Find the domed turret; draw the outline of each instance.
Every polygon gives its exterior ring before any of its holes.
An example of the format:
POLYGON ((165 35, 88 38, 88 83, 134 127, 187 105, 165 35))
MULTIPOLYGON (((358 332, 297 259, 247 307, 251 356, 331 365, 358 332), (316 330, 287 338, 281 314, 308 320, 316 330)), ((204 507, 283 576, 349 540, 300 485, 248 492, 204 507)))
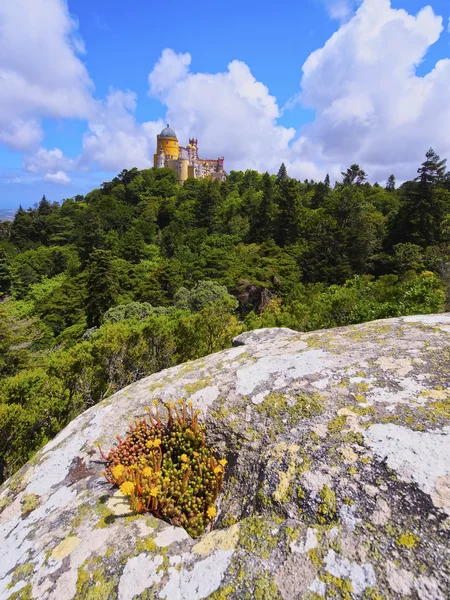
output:
POLYGON ((179 156, 179 148, 177 136, 173 129, 168 124, 157 136, 157 148, 156 152, 154 156, 154 167, 157 168, 158 166, 158 161, 160 161, 160 153, 163 152, 166 158, 170 160, 177 160, 179 156))
POLYGON ((177 139, 177 135, 176 134, 172 128, 171 129, 168 123, 167 126, 161 131, 160 136, 160 137, 165 138, 170 138, 177 139))

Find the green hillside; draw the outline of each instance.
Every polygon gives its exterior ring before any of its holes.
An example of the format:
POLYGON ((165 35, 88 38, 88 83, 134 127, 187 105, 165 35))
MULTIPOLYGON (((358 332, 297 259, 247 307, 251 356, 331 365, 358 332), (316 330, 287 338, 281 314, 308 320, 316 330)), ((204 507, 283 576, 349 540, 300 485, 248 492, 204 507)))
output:
POLYGON ((224 183, 190 179, 181 188, 169 169, 127 170, 86 195, 51 204, 44 197, 34 209, 18 210, 13 220, 0 223, 0 481, 9 476, 80 412, 130 383, 155 371, 226 348, 238 332, 263 327, 286 327, 306 331, 407 314, 445 311, 450 295, 450 177, 444 162, 430 150, 414 181, 405 182, 397 189, 392 175, 386 187, 368 184, 366 174, 355 164, 342 174, 342 183, 302 181, 290 178, 283 167, 277 176, 250 171, 232 172, 224 183))

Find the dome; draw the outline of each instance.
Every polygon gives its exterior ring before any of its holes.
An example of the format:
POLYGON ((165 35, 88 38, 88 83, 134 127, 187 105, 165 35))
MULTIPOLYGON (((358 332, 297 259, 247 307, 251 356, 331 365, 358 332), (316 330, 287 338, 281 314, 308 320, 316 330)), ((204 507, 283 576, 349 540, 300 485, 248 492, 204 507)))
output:
POLYGON ((160 137, 173 138, 177 139, 177 136, 173 129, 169 127, 168 123, 166 127, 166 128, 163 129, 160 134, 160 137))

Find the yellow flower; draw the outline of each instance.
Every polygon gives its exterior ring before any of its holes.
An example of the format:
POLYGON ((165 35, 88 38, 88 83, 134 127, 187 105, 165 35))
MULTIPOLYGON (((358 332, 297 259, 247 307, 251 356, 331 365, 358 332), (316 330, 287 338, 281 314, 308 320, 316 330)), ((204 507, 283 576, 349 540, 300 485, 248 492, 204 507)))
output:
POLYGON ((135 489, 135 485, 134 483, 129 481, 125 481, 120 487, 120 491, 126 496, 132 495, 135 489))
POLYGON ((116 480, 120 478, 121 477, 123 473, 125 468, 124 467, 122 464, 118 464, 111 468, 111 472, 113 476, 116 480))
POLYGON ((189 407, 192 406, 192 401, 188 401, 187 404, 189 407))
POLYGON ((184 401, 182 400, 184 399, 179 399, 178 402, 178 404, 182 405, 184 401))
POLYGON ((194 451, 193 454, 195 458, 196 456, 196 459, 199 455, 199 453, 194 451))
POLYGON ((185 462, 189 462, 189 460, 186 454, 182 454, 180 458, 181 461, 187 463, 185 462))
POLYGON ((214 506, 210 506, 207 510, 206 512, 207 516, 209 519, 213 519, 215 516, 217 512, 215 507, 214 506))
POLYGON ((143 469, 142 474, 146 477, 150 477, 152 475, 152 471, 153 472, 151 468, 147 466, 143 469))
POLYGON ((150 496, 155 497, 159 494, 159 489, 155 486, 151 488, 150 489, 150 496))
POLYGON ((153 448, 153 442, 154 441, 150 440, 146 443, 146 447, 149 449, 153 448))
POLYGON ((219 474, 222 473, 223 470, 221 466, 219 465, 215 467, 213 471, 215 474, 219 474))
POLYGON ((161 443, 161 440, 159 439, 155 439, 153 442, 153 446, 156 448, 160 447, 161 443))
POLYGON ((224 457, 224 459, 219 460, 219 464, 223 467, 225 467, 227 463, 227 461, 224 457))

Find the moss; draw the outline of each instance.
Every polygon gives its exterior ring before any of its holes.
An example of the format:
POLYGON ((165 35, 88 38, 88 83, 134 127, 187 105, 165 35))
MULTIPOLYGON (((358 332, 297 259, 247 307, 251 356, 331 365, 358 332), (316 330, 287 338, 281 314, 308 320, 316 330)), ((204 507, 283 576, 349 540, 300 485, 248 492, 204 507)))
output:
POLYGON ((136 553, 147 552, 155 552, 158 548, 158 547, 152 537, 148 536, 150 537, 148 537, 144 539, 138 539, 136 543, 136 553))
MULTIPOLYGON (((358 406, 352 405, 354 406, 349 406, 345 407, 347 408, 357 415, 360 416, 375 415, 376 413, 375 409, 370 405, 363 406, 357 405, 358 406)), ((355 398, 359 401, 365 402, 365 400, 361 395, 361 401, 356 393, 355 398)))
POLYGON ((187 394, 190 395, 210 385, 211 381, 211 377, 205 377, 207 378, 200 379, 196 381, 191 384, 186 384, 183 386, 187 394))
POLYGON ((95 529, 100 528, 105 528, 112 524, 115 521, 116 517, 112 511, 107 507, 106 503, 109 497, 107 496, 103 496, 99 498, 96 510, 101 516, 100 520, 96 524, 94 527, 95 529))
POLYGON ((24 496, 21 501, 21 511, 23 516, 27 515, 39 507, 40 503, 40 497, 35 494, 31 493, 24 496))
POLYGON ((351 431, 342 435, 342 439, 346 442, 350 444, 353 444, 364 445, 364 437, 362 433, 356 432, 351 431))
POLYGON ((336 417, 328 423, 327 428, 330 433, 336 433, 338 432, 345 427, 346 423, 346 416, 342 415, 336 417))
POLYGON ((84 504, 79 505, 77 516, 72 520, 71 525, 71 529, 75 529, 81 525, 81 524, 84 520, 92 511, 92 507, 88 504, 82 503, 84 504))
POLYGON ((105 571, 104 567, 98 567, 91 575, 85 567, 86 563, 81 567, 79 568, 76 586, 77 593, 76 598, 79 600, 112 600, 116 598, 115 587, 116 583, 114 579, 108 576, 105 576, 105 571))
POLYGON ((335 492, 326 485, 320 490, 320 496, 322 501, 319 505, 318 510, 318 516, 317 518, 319 523, 330 523, 336 521, 336 497, 335 492))
POLYGON ((338 597, 344 600, 352 600, 352 593, 353 589, 351 581, 333 576, 329 573, 328 573, 318 575, 320 580, 327 584, 327 596, 334 597, 338 597))
POLYGON ((230 596, 231 595, 235 593, 236 589, 235 587, 231 585, 227 585, 222 587, 211 594, 207 597, 207 600, 227 600, 230 596))
POLYGON ((268 524, 258 517, 250 517, 241 521, 239 531, 239 546, 245 550, 250 554, 255 554, 264 559, 268 559, 272 550, 277 546, 277 539, 272 535, 268 524))
POLYGON ((13 501, 13 497, 7 494, 2 498, 0 500, 0 513, 13 501))
POLYGON ((358 471, 356 467, 355 466, 351 466, 348 468, 348 472, 350 475, 354 475, 358 473, 358 471))
POLYGON ((370 386, 369 384, 365 382, 361 382, 361 383, 356 384, 356 387, 361 394, 370 390, 370 386))
POLYGON ((258 574, 254 582, 254 587, 253 598, 256 600, 282 600, 282 597, 274 581, 270 577, 267 572, 262 574, 258 574))
POLYGON ((32 588, 31 584, 28 584, 20 590, 16 592, 15 592, 8 597, 8 600, 33 600, 32 593, 32 588))
POLYGON ((14 571, 11 582, 8 584, 8 588, 12 587, 20 581, 28 580, 32 575, 34 571, 35 563, 33 562, 28 562, 18 566, 14 571))
POLYGON ((396 538, 396 542, 398 546, 402 546, 408 548, 413 548, 420 542, 420 538, 413 534, 413 533, 409 531, 405 533, 396 538))
POLYGON ((315 393, 310 395, 304 394, 297 394, 289 396, 278 393, 274 393, 266 396, 262 402, 255 407, 259 415, 271 420, 271 429, 278 433, 287 427, 291 428, 296 426, 302 419, 315 417, 323 412, 324 408, 324 400, 319 394, 315 393), (288 425, 283 421, 287 418, 288 425))
POLYGON ((308 553, 310 559, 312 563, 316 569, 320 569, 322 567, 323 561, 323 557, 321 554, 320 550, 316 549, 310 549, 308 553))
POLYGON ((222 526, 226 528, 230 527, 234 525, 238 522, 238 520, 235 516, 231 514, 227 514, 222 521, 222 526))
POLYGON ((291 494, 291 483, 295 475, 296 471, 296 460, 295 453, 292 451, 288 468, 286 472, 282 471, 279 471, 278 476, 279 482, 276 489, 273 494, 274 501, 281 503, 286 502, 289 498, 291 494))
POLYGON ((370 587, 372 588, 366 588, 366 589, 363 594, 362 599, 363 600, 385 600, 385 596, 384 596, 380 593, 379 589, 370 587))

